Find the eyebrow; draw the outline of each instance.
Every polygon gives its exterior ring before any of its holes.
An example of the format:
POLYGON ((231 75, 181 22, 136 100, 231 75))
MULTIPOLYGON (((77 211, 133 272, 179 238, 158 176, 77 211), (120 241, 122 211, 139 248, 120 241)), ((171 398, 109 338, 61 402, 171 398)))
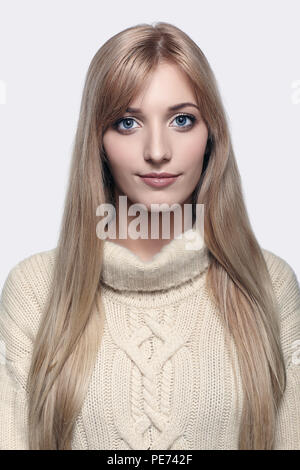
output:
MULTIPOLYGON (((181 103, 168 107, 167 111, 175 111, 182 108, 189 106, 192 106, 200 110, 198 106, 196 104, 188 102, 184 102, 186 103, 181 103)), ((128 107, 125 112, 134 113, 142 113, 142 111, 140 108, 136 108, 128 107)))

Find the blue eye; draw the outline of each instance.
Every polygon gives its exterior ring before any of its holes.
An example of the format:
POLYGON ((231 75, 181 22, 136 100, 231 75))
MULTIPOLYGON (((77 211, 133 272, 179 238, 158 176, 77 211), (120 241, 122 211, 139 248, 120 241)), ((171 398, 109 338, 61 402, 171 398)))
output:
MULTIPOLYGON (((185 126, 181 126, 181 125, 178 127, 192 127, 193 124, 196 118, 194 116, 186 114, 181 114, 177 116, 176 116, 174 120, 176 121, 178 118, 180 123, 181 122, 182 124, 182 119, 185 123, 187 118, 188 119, 191 121, 191 122, 192 123, 185 126)), ((176 125, 175 127, 177 127, 176 125)))
MULTIPOLYGON (((134 118, 128 117, 123 117, 125 118, 121 118, 113 124, 113 128, 114 128, 122 133, 129 133, 127 132, 135 128, 130 125, 134 122, 136 122, 134 118), (120 124, 124 124, 124 127, 122 128, 119 127, 120 124)), ((196 117, 192 115, 188 114, 179 114, 174 118, 172 122, 178 120, 177 123, 181 124, 185 124, 187 119, 191 121, 189 124, 176 126, 175 127, 186 129, 193 127, 195 120, 196 122, 196 117)))
POLYGON ((125 117, 127 118, 123 118, 116 122, 115 125, 116 128, 122 130, 130 130, 133 128, 131 127, 127 127, 128 123, 128 121, 130 126, 130 122, 134 121, 136 122, 133 118, 129 118, 125 117), (125 123, 125 128, 121 129, 119 128, 119 124, 122 124, 120 123, 125 123))

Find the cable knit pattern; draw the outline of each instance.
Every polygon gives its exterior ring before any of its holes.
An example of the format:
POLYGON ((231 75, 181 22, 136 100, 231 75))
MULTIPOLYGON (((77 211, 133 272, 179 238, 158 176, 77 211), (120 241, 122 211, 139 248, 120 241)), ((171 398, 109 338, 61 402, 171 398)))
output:
MULTIPOLYGON (((237 449, 239 428, 243 399, 243 393, 236 351, 232 343, 237 376, 236 384, 220 316, 208 294, 205 282, 210 259, 208 250, 203 241, 198 250, 186 249, 186 238, 173 240, 148 262, 143 261, 130 250, 111 241, 104 241, 104 262, 100 280, 105 311, 104 331, 86 396, 80 413, 77 418, 72 441, 72 449, 151 449, 155 450, 196 449, 237 449)), ((50 287, 56 253, 55 249, 34 254, 21 261, 11 269, 3 286, 0 307, 0 407, 0 449, 28 449, 27 416, 27 378, 33 344, 50 287)), ((275 449, 300 449, 300 287, 295 273, 289 264, 277 255, 264 249, 264 254, 280 309, 281 342, 287 371, 287 387, 279 409, 276 431, 275 449)))

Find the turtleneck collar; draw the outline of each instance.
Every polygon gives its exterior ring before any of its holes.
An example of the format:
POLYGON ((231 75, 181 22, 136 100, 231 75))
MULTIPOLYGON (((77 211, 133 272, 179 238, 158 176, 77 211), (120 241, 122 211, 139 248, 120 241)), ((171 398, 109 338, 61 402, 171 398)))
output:
POLYGON ((173 239, 168 243, 148 261, 144 261, 129 249, 109 240, 104 240, 103 251, 103 265, 101 275, 102 282, 119 291, 151 291, 162 290, 178 286, 198 276, 206 270, 209 264, 209 251, 202 237, 199 232, 193 229, 190 229, 181 234, 181 238, 177 237, 173 239))

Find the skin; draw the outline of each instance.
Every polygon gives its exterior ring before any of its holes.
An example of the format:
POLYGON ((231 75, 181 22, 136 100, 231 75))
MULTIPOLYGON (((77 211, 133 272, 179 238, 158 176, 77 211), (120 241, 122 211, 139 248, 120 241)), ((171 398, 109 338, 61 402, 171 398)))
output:
MULTIPOLYGON (((192 203, 192 195, 202 172, 204 154, 208 136, 208 130, 203 120, 199 108, 188 105, 175 111, 168 111, 168 107, 181 103, 187 102, 197 104, 196 99, 188 78, 180 68, 173 64, 161 62, 150 76, 141 93, 130 103, 130 108, 140 108, 143 113, 127 112, 119 118, 131 118, 118 123, 118 130, 112 126, 103 134, 103 146, 108 159, 115 185, 117 238, 112 241, 129 249, 143 260, 148 261, 167 243, 174 238, 175 229, 173 213, 170 214, 170 235, 168 239, 162 238, 161 226, 162 216, 160 211, 159 218, 160 222, 158 239, 151 239, 151 204, 159 204, 166 203, 170 206, 175 203, 181 204, 183 214, 183 204, 192 203), (147 207, 149 239, 132 239, 128 236, 124 239, 119 239, 118 214, 118 199, 119 195, 126 195, 128 206, 135 203, 142 203, 147 207), (174 183, 163 188, 153 188, 145 184, 138 174, 144 174, 152 171, 161 172, 167 172, 180 175, 174 183), (181 114, 190 114, 196 118, 194 122, 188 117, 177 117, 181 114)), ((128 216, 127 224, 138 216, 128 216)), ((183 216, 181 231, 183 231, 183 216)))

